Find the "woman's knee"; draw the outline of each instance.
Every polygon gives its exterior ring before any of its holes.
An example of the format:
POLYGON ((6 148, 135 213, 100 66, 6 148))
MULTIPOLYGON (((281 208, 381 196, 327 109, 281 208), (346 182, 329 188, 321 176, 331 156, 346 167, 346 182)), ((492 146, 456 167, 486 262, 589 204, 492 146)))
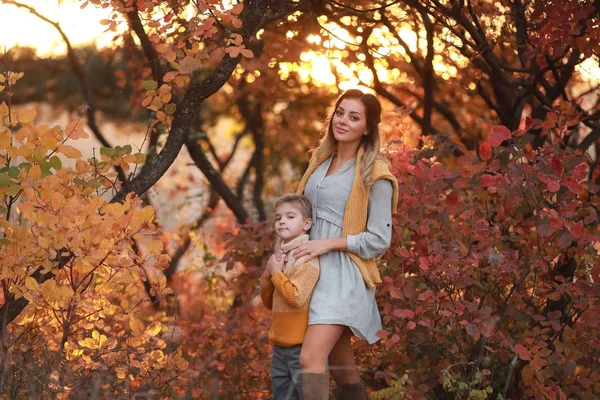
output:
POLYGON ((303 347, 300 356, 300 364, 303 369, 325 368, 327 358, 327 354, 321 354, 313 349, 303 347))

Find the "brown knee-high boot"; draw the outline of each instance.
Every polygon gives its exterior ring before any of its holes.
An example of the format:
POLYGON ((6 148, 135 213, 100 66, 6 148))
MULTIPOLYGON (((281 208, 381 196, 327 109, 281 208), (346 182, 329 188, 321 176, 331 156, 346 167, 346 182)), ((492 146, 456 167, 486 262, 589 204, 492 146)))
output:
POLYGON ((334 398, 337 400, 367 400, 366 388, 364 382, 360 381, 355 383, 351 384, 346 383, 334 389, 334 398))
POLYGON ((302 373, 302 390, 303 400, 329 400, 329 375, 326 371, 326 373, 302 373))

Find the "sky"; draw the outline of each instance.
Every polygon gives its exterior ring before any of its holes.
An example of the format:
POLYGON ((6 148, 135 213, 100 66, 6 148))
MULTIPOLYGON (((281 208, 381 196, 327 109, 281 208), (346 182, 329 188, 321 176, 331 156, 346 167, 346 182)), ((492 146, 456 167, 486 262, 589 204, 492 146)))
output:
MULTIPOLYGON (((0 51, 5 51, 16 45, 35 47, 39 56, 46 56, 54 54, 63 54, 67 51, 64 42, 56 28, 25 10, 12 5, 0 4, 0 51)), ((73 45, 78 45, 96 41, 100 47, 104 43, 108 43, 113 35, 104 33, 106 26, 100 25, 99 20, 108 17, 108 11, 88 5, 85 9, 79 9, 82 2, 70 0, 18 0, 22 3, 33 6, 41 14, 52 20, 57 21, 73 45)))

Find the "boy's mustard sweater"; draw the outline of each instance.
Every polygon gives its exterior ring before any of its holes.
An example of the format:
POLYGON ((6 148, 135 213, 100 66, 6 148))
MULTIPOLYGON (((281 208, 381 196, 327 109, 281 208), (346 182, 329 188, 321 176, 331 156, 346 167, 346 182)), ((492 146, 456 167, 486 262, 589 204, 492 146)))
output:
MULTIPOLYGON (((342 226, 342 236, 355 235, 365 231, 367 223, 370 188, 363 185, 360 173, 362 157, 365 150, 361 147, 357 152, 356 161, 356 171, 349 199, 345 208, 344 216, 342 226)), ((375 259, 362 259, 356 254, 348 252, 348 256, 356 263, 367 286, 371 288, 374 287, 382 282, 375 259)), ((386 179, 390 181, 393 187, 393 196, 391 204, 392 212, 395 213, 398 201, 398 183, 396 177, 390 173, 387 163, 382 159, 377 159, 373 165, 371 186, 376 181, 380 179, 386 179)), ((338 149, 335 147, 331 147, 318 156, 318 151, 314 151, 308 167, 299 184, 297 190, 298 195, 303 193, 309 178, 319 165, 338 149)))
POLYGON ((272 311, 272 324, 268 336, 273 344, 282 347, 290 347, 302 343, 307 329, 310 298, 320 274, 318 258, 314 258, 306 262, 302 259, 295 259, 292 250, 310 239, 306 233, 288 242, 281 244, 281 250, 287 254, 287 260, 283 271, 271 276, 266 270, 260 278, 260 292, 261 298, 266 307, 272 311))

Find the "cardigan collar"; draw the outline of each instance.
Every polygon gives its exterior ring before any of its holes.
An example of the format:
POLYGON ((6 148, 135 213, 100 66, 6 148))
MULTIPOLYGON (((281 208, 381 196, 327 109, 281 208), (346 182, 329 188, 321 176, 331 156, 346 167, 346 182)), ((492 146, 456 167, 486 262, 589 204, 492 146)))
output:
POLYGON ((281 246, 281 250, 285 253, 286 253, 305 243, 309 241, 309 235, 307 234, 303 234, 289 241, 284 243, 282 241, 281 246))

